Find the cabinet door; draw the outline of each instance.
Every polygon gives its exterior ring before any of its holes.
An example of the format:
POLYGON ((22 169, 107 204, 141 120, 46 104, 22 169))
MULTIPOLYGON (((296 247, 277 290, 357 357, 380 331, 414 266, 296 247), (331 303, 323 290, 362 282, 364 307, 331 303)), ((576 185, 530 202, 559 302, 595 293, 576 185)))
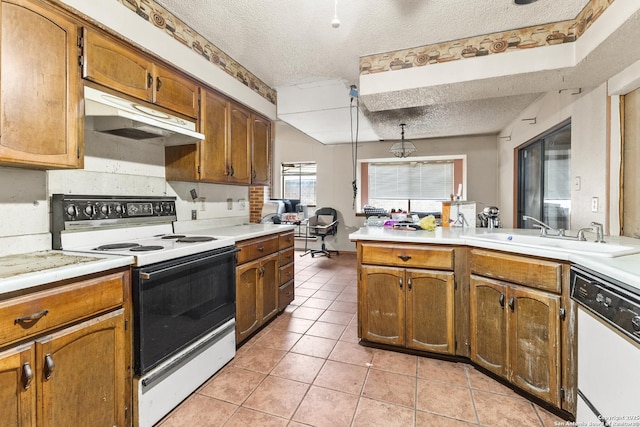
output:
POLYGON ((194 118, 198 117, 198 85, 194 82, 180 75, 174 71, 156 64, 153 65, 154 74, 154 97, 153 102, 161 106, 194 118))
POLYGON ((2 33, 1 38, 1 110, 0 165, 27 165, 39 168, 59 168, 82 167, 82 154, 81 145, 83 128, 80 124, 83 116, 79 109, 81 88, 77 60, 79 52, 77 44, 78 28, 75 23, 43 6, 42 3, 25 0, 11 0, 1 2, 2 33))
POLYGON ((203 90, 201 98, 201 119, 202 131, 205 136, 205 140, 200 142, 200 179, 209 182, 214 182, 225 183, 229 174, 227 137, 228 133, 229 107, 229 101, 209 90, 203 90))
POLYGON ((455 285, 453 272, 443 272, 409 269, 406 272, 406 346, 410 348, 442 353, 453 354, 454 350, 454 289, 455 285))
POLYGON ((244 184, 250 184, 251 180, 251 170, 250 131, 250 113, 246 110, 231 102, 230 108, 229 131, 229 152, 228 150, 230 173, 228 180, 231 183, 244 184))
POLYGON ((252 181, 252 185, 270 185, 270 157, 271 135, 271 125, 269 121, 257 116, 252 116, 252 181))
POLYGON ((124 310, 120 309, 113 312, 62 330, 40 339, 36 343, 36 358, 40 372, 38 372, 38 417, 42 419, 42 426, 112 426, 125 424, 125 395, 126 369, 124 329, 124 310))
POLYGON ((560 297, 544 292, 513 286, 508 302, 510 314, 508 321, 509 334, 510 374, 510 381, 519 387, 555 405, 560 406, 559 394, 560 380, 560 374, 559 307, 560 297))
POLYGON ((83 77, 87 79, 118 91, 149 102, 153 102, 153 70, 151 61, 135 52, 124 45, 94 31, 84 29, 84 58, 83 77))
POLYGON ((236 342, 239 343, 248 337, 254 331, 259 327, 260 323, 258 298, 259 290, 260 269, 261 265, 259 261, 255 261, 241 265, 236 268, 236 342))
POLYGON ((33 343, 19 346, 0 353, 0 425, 8 427, 19 427, 35 426, 35 413, 36 367, 34 363, 35 354, 33 343))
POLYGON ((507 286, 499 282, 472 275, 470 285, 471 359, 483 367, 503 377, 507 377, 507 311, 505 307, 507 298, 507 286))
POLYGON ((361 338, 373 342, 396 345, 404 345, 405 335, 405 298, 404 289, 406 285, 403 269, 388 267, 362 266, 359 294, 361 308, 361 338))
POLYGON ((279 276, 278 260, 279 254, 275 253, 261 261, 262 274, 261 272, 261 296, 260 300, 262 304, 261 317, 261 323, 263 324, 276 314, 278 310, 279 276))

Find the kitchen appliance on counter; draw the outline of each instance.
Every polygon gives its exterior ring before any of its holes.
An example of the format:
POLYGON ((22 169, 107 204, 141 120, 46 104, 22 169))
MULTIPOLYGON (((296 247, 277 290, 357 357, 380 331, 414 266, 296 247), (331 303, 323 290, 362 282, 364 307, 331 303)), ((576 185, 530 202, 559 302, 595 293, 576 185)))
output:
POLYGON ((617 281, 585 269, 571 266, 571 298, 578 303, 578 335, 577 340, 578 352, 578 395, 576 425, 602 425, 606 426, 627 425, 638 425, 640 421, 640 395, 637 390, 640 379, 640 372, 637 368, 640 364, 640 289, 617 281))
POLYGON ((482 228, 490 228, 488 229, 500 228, 501 225, 499 215, 500 212, 498 207, 492 206, 484 207, 482 212, 478 214, 478 226, 482 228))
POLYGON ((132 280, 134 379, 136 394, 134 409, 139 426, 152 426, 231 359, 235 356, 235 244, 234 238, 173 233, 173 223, 176 219, 174 197, 102 196, 84 196, 53 194, 52 199, 52 236, 54 249, 85 253, 103 253, 133 257, 132 280))

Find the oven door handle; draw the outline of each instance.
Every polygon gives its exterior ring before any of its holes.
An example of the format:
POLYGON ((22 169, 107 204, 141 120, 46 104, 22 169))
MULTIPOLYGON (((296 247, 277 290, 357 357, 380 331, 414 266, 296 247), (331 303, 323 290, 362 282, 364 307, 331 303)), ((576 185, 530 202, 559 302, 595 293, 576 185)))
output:
POLYGON ((155 270, 149 271, 140 270, 139 277, 142 280, 152 280, 171 274, 175 273, 198 264, 205 263, 217 258, 229 256, 233 258, 233 254, 240 251, 235 247, 234 249, 226 250, 222 252, 212 254, 208 256, 191 260, 186 262, 155 270))

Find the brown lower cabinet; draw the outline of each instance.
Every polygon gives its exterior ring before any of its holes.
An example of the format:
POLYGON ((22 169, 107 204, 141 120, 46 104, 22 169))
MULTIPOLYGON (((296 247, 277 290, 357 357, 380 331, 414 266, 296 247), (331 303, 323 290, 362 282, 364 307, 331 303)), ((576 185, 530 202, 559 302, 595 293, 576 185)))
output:
POLYGON ((293 232, 288 231, 238 242, 237 247, 241 250, 238 254, 236 272, 236 343, 240 344, 249 337, 258 329, 269 321, 293 299, 293 232), (281 262, 289 260, 287 264, 281 266, 281 262))
POLYGON ((73 425, 110 426, 122 426, 131 424, 128 408, 130 399, 130 354, 125 324, 124 291, 128 289, 129 271, 70 284, 0 302, 0 334, 2 338, 0 356, 0 426, 69 426, 73 425))
POLYGON ((481 366, 507 379, 515 385, 559 407, 560 403, 560 327, 560 296, 546 292, 472 275, 471 280, 471 359, 481 366))
POLYGON ((368 341, 420 350, 452 354, 454 349, 453 331, 454 327, 453 305, 454 295, 454 273, 414 269, 404 269, 393 267, 383 267, 363 266, 360 284, 361 304, 361 338, 368 341))

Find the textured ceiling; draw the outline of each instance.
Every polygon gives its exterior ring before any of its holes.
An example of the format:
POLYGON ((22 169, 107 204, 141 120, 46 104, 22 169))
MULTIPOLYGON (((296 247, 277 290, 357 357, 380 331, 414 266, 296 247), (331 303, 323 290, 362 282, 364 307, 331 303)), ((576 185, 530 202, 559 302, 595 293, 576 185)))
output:
MULTIPOLYGON (((539 0, 529 5, 517 6, 510 0, 337 0, 337 16, 341 22, 340 28, 331 28, 335 4, 333 0, 156 0, 162 5, 266 83, 278 90, 278 117, 324 143, 350 142, 348 85, 359 83, 359 56, 367 55, 575 18, 589 0, 539 0), (337 121, 344 121, 348 126, 336 126, 337 121)), ((608 57, 605 48, 601 54, 586 61, 574 70, 535 73, 502 80, 505 90, 497 98, 495 92, 496 80, 476 81, 437 89, 443 98, 428 105, 410 100, 426 98, 421 88, 362 99, 364 131, 361 140, 398 139, 400 122, 408 123, 407 138, 414 138, 498 132, 540 94, 556 88, 562 79, 573 78, 577 87, 602 82, 613 73, 608 65, 613 61, 620 67, 624 65, 616 58, 608 57), (474 93, 473 99, 465 94, 474 93)), ((622 61, 630 64, 636 56, 634 52, 622 61)), ((636 37, 636 30, 628 29, 627 37, 636 37)))

